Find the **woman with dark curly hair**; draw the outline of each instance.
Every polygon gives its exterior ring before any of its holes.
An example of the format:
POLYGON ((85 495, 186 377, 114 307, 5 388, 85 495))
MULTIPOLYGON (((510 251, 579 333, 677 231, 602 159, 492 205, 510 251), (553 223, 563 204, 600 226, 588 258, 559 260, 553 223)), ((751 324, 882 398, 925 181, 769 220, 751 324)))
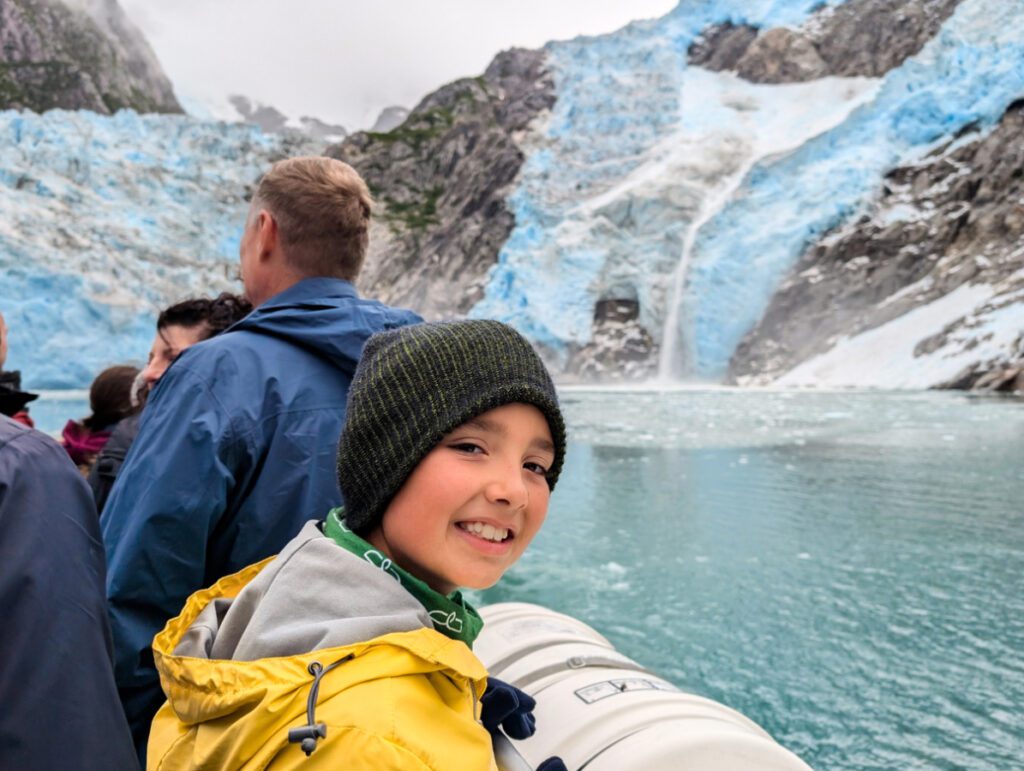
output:
POLYGON ((194 298, 182 301, 163 310, 158 317, 156 334, 145 366, 136 379, 133 397, 140 410, 121 422, 108 441, 93 466, 88 479, 96 500, 97 510, 101 512, 129 449, 138 432, 141 409, 149 392, 156 384, 170 365, 189 347, 218 335, 243 318, 252 310, 252 305, 243 297, 225 292, 214 298, 194 298))

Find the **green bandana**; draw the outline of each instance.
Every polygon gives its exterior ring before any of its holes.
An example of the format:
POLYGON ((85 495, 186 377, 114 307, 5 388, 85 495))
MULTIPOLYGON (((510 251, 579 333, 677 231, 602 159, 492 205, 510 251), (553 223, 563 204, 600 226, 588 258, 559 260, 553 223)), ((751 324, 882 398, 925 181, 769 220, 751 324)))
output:
POLYGON ((483 627, 483 621, 475 609, 464 600, 458 590, 446 596, 432 589, 424 582, 397 565, 372 545, 348 529, 342 520, 343 508, 335 508, 329 512, 324 527, 324 533, 343 548, 389 574, 427 609, 429 617, 437 631, 453 639, 460 640, 470 647, 483 627))

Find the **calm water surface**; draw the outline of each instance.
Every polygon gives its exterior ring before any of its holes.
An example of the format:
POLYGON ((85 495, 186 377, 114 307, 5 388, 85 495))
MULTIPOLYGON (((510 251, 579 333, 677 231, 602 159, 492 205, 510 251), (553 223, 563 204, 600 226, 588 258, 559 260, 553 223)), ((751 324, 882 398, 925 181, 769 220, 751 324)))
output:
POLYGON ((940 393, 778 393, 733 391, 611 392, 566 390, 562 395, 572 436, 568 459, 544 528, 524 558, 481 602, 533 601, 581 618, 608 636, 619 649, 690 691, 724 702, 751 717, 817 769, 1023 769, 1024 760, 1024 401, 940 393))
MULTIPOLYGON (((750 716, 819 771, 919 769, 1024 770, 1024 400, 985 398, 945 393, 922 394, 716 391, 633 392, 570 390, 561 392, 571 434, 567 462, 544 529, 523 559, 497 587, 476 597, 482 603, 511 600, 535 602, 577 616, 604 633, 624 652, 687 690, 721 701, 750 716)), ((41 429, 58 432, 65 420, 88 412, 81 394, 49 394, 31 407, 41 429)))

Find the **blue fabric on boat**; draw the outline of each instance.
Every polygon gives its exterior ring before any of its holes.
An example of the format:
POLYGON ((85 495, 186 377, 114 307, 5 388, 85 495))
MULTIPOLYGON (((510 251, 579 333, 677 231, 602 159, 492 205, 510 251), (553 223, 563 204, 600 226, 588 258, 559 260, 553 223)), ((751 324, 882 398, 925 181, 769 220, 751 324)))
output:
POLYGON ((101 524, 108 555, 108 591, 115 649, 115 674, 140 757, 152 718, 164 698, 152 659, 151 640, 194 592, 280 550, 309 519, 323 516, 342 501, 336 479, 336 446, 344 419, 348 388, 365 341, 375 332, 422 321, 416 314, 359 298, 351 283, 338 279, 314 278, 302 281, 264 303, 223 334, 188 348, 167 370, 148 399, 139 430, 104 509, 101 524))
POLYGON ((97 515, 90 490, 64 449, 47 436, 0 415, 0 606, 3 610, 4 631, 0 635, 0 769, 17 769, 105 771, 112 769, 135 769, 137 761, 115 684, 104 587, 105 565, 97 515))

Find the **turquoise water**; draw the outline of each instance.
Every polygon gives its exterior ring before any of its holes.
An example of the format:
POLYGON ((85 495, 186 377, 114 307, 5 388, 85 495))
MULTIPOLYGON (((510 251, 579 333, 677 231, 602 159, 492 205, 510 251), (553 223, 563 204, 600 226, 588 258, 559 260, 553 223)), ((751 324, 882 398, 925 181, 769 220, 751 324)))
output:
POLYGON ((498 586, 476 598, 484 603, 511 600, 535 602, 580 617, 610 638, 619 649, 684 688, 740 709, 819 771, 885 769, 1024 769, 1024 401, 940 393, 778 393, 727 391, 623 392, 567 390, 562 395, 571 431, 571 449, 544 528, 523 559, 498 586))
MULTIPOLYGON (((1024 768, 1024 435, 1024 401, 942 393, 859 393, 712 391, 629 392, 569 389, 561 393, 571 433, 568 460, 543 530, 527 554, 498 586, 476 598, 482 603, 511 600, 535 602, 577 616, 607 635, 619 649, 687 690, 721 701, 750 716, 818 770, 964 769, 1001 771, 1024 768)), ((32 409, 41 428, 52 431, 88 411, 80 393, 42 398, 32 409)))

